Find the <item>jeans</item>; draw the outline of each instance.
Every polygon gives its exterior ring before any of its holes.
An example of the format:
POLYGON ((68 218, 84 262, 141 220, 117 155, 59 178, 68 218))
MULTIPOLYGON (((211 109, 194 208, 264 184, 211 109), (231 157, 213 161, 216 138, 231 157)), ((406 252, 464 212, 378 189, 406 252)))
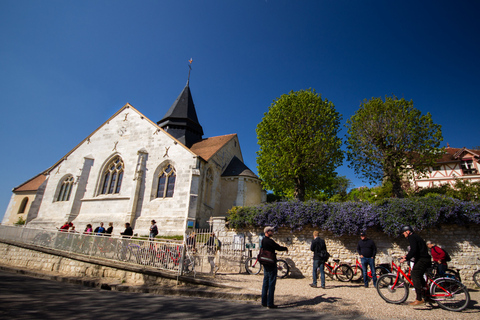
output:
POLYGON ((438 275, 441 276, 445 276, 445 274, 447 269, 447 265, 445 264, 437 264, 438 275))
POLYGON ((325 279, 324 264, 325 263, 320 260, 314 260, 313 263, 313 270, 312 277, 314 286, 315 285, 317 285, 317 269, 320 268, 321 286, 324 287, 325 287, 325 279))
POLYGON ((276 284, 277 276, 277 269, 276 265, 273 266, 263 265, 264 271, 264 275, 261 300, 263 306, 273 306, 274 304, 274 293, 276 284))
POLYGON ((376 278, 375 267, 375 262, 373 257, 369 258, 364 257, 360 259, 362 260, 361 261, 365 287, 368 287, 368 283, 369 279, 368 274, 367 275, 368 270, 367 266, 370 266, 371 274, 372 274, 373 284, 376 288, 377 276, 376 278))

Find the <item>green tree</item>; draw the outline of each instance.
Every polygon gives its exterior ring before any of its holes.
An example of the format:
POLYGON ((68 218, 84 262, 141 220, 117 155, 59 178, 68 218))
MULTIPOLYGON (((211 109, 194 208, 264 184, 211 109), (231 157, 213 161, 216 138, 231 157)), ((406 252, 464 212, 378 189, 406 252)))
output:
POLYGON ((340 149, 342 142, 338 135, 340 128, 341 114, 336 111, 333 103, 323 99, 312 89, 287 93, 274 101, 256 129, 260 149, 257 153, 258 172, 266 188, 273 191, 277 195, 291 195, 302 202, 305 198, 306 191, 325 189, 332 177, 336 175, 334 171, 343 162, 343 153, 340 149))
POLYGON ((362 102, 359 109, 347 122, 347 157, 350 167, 354 169, 355 173, 371 182, 390 182, 392 186, 392 192, 397 197, 403 197, 402 180, 410 180, 416 175, 421 175, 426 173, 443 151, 439 146, 442 139, 441 126, 433 122, 430 113, 422 115, 420 111, 413 106, 413 101, 407 101, 403 98, 399 99, 395 96, 391 97, 387 96, 384 101, 380 98, 373 98, 362 102))

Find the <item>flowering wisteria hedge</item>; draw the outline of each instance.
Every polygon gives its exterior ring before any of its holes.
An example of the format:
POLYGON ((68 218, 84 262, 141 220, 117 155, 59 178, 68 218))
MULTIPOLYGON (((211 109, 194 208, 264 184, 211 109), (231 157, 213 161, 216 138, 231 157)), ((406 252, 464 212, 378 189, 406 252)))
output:
POLYGON ((332 203, 313 201, 302 202, 294 201, 267 203, 252 207, 236 207, 231 209, 227 218, 230 227, 236 228, 272 226, 277 227, 287 227, 293 230, 301 230, 304 226, 311 225, 320 229, 330 231, 336 235, 354 235, 369 228, 376 228, 392 236, 398 236, 400 228, 405 224, 409 224, 416 230, 422 230, 442 224, 480 224, 480 203, 464 201, 451 198, 438 196, 421 198, 387 199, 375 204, 364 202, 348 202, 332 203))

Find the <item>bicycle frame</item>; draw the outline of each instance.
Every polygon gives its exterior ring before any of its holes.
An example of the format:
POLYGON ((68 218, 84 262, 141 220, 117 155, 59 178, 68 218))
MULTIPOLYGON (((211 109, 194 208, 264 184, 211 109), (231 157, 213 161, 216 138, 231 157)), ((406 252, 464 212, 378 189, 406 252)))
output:
MULTIPOLYGON (((450 297, 454 295, 448 291, 448 290, 444 288, 439 284, 440 280, 440 279, 444 279, 446 278, 441 278, 433 279, 429 276, 427 274, 426 284, 426 288, 430 288, 434 285, 439 288, 443 291, 443 293, 435 294, 428 294, 429 296, 432 300, 436 300, 436 298, 441 298, 450 297)), ((411 269, 409 265, 409 269, 408 275, 399 267, 392 261, 392 271, 394 267, 397 271, 397 275, 394 283, 391 287, 393 290, 397 284, 397 283, 400 276, 401 274, 405 280, 413 287, 414 286, 413 282, 410 277, 411 273, 411 269)))
POLYGON ((335 272, 334 272, 338 266, 336 261, 335 260, 333 266, 327 262, 324 263, 325 267, 327 267, 328 272, 333 275, 335 275, 335 272))

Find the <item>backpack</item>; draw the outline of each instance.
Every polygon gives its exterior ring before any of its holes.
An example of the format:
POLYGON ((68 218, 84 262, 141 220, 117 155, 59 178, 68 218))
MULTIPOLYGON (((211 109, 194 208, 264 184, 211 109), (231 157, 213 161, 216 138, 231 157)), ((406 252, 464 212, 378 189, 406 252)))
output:
POLYGON ((217 238, 216 237, 214 241, 216 249, 216 250, 220 250, 221 249, 221 245, 222 245, 220 240, 217 238))
POLYGON ((451 261, 451 258, 448 252, 444 249, 437 246, 434 246, 433 250, 434 248, 435 252, 439 253, 438 252, 435 248, 440 248, 445 254, 445 261, 447 262, 451 261))
POLYGON ((325 249, 321 251, 320 251, 319 255, 320 255, 321 260, 325 262, 329 260, 330 255, 326 249, 325 249))

